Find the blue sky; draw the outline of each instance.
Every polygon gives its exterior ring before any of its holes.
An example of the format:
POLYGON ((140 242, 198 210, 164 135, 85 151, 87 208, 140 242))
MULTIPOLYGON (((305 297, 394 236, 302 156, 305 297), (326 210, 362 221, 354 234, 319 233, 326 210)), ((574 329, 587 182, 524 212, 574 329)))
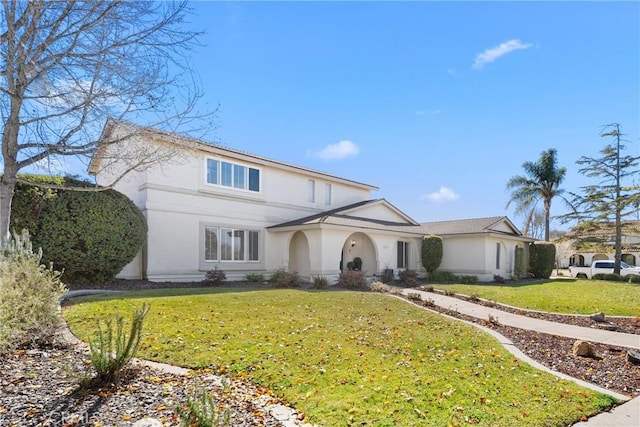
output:
MULTIPOLYGON (((581 155, 595 156, 608 140, 599 136, 603 124, 619 122, 629 142, 629 154, 640 155, 640 2, 191 2, 193 13, 185 25, 190 29, 206 31, 188 61, 206 93, 202 103, 211 106, 220 105, 215 128, 203 140, 378 186, 373 198, 384 198, 418 221, 429 221, 507 215, 521 228, 523 220, 504 207, 509 199, 504 187, 509 178, 522 173, 522 162, 537 160, 544 149, 557 148, 560 165, 568 168, 564 189, 574 191, 591 182, 579 174, 575 162, 581 155)), ((555 200, 552 215, 566 211, 560 200, 555 200)))
MULTIPOLYGON (((543 150, 557 148, 560 164, 569 170, 564 187, 572 192, 589 182, 578 173, 575 161, 582 155, 596 155, 607 140, 599 136, 602 124, 620 122, 630 142, 630 154, 640 155, 640 7, 638 2, 378 2, 195 2, 191 25, 206 31, 191 63, 206 90, 206 102, 220 105, 216 130, 205 138, 224 145, 379 186, 373 196, 385 198, 418 221, 426 221, 507 215, 520 227, 523 220, 504 208, 509 197, 504 185, 511 176, 522 173, 521 163, 537 159, 543 150)), ((565 210, 558 199, 551 212, 557 214, 565 210)))

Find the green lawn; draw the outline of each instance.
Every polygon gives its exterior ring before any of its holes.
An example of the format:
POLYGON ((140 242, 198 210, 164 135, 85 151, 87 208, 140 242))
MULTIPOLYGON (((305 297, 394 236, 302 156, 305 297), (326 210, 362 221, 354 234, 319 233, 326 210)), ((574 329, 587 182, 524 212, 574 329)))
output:
POLYGON ((94 297, 64 309, 64 315, 76 335, 85 340, 95 329, 95 318, 108 318, 116 311, 128 315, 146 300, 151 306, 139 357, 194 368, 214 366, 269 387, 309 417, 312 422, 325 426, 352 425, 385 426, 438 426, 472 424, 488 426, 564 426, 610 407, 612 399, 536 370, 514 358, 494 339, 472 327, 426 311, 394 298, 378 294, 341 291, 257 290, 201 290, 150 291, 113 296, 94 297))
POLYGON ((590 280, 566 279, 560 279, 537 283, 511 285, 509 284, 474 285, 444 284, 433 284, 434 288, 442 290, 476 296, 505 304, 537 310, 573 314, 591 314, 599 311, 609 315, 640 316, 640 286, 636 284, 590 280))

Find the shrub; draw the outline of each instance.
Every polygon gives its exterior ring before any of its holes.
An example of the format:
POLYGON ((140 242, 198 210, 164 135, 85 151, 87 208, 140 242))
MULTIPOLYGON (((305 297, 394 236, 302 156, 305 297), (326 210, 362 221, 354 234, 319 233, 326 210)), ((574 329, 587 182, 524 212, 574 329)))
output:
POLYGON ((443 242, 441 237, 433 235, 428 235, 423 238, 421 248, 421 261, 424 267, 427 271, 427 275, 430 276, 441 264, 443 253, 443 242))
MULTIPOLYGON (((57 270, 64 271, 63 279, 68 283, 81 283, 102 282, 110 280, 128 263, 135 257, 145 240, 147 228, 144 216, 131 200, 114 190, 94 191, 76 191, 64 189, 48 189, 18 182, 12 205, 11 229, 29 229, 34 246, 42 248, 42 262, 46 264, 52 263, 57 270)), ((22 178, 58 185, 93 186, 93 184, 69 178, 22 176, 22 178)))
POLYGON ((393 270, 389 269, 385 269, 380 277, 380 280, 384 283, 390 283, 394 281, 394 277, 393 270))
POLYGON ((612 273, 610 273, 605 275, 605 279, 603 280, 612 281, 622 281, 622 277, 618 274, 612 273))
POLYGON ((378 281, 375 281, 369 284, 369 286, 370 290, 374 292, 384 293, 388 293, 391 289, 389 286, 382 282, 378 281))
POLYGON ((456 280, 462 284, 477 284, 478 282, 478 277, 474 275, 459 275, 456 280))
POLYGON ((248 273, 245 275, 245 279, 247 282, 254 283, 259 283, 264 282, 264 275, 259 273, 248 273))
POLYGON ((192 397, 188 397, 185 404, 176 407, 176 413, 180 421, 180 425, 184 427, 196 426, 201 427, 214 427, 231 425, 229 410, 226 410, 221 417, 217 410, 215 402, 212 396, 203 389, 199 396, 192 397))
POLYGON ((16 348, 30 342, 38 344, 50 344, 59 321, 58 310, 58 300, 67 291, 60 279, 61 273, 56 271, 50 266, 41 265, 41 250, 34 253, 28 232, 24 229, 21 235, 14 234, 0 258, 0 353, 16 348))
POLYGON ((444 271, 436 271, 431 274, 430 279, 431 281, 439 283, 453 283, 457 281, 457 278, 455 274, 450 272, 444 271))
POLYGON ((275 281, 274 285, 281 288, 289 288, 300 287, 301 283, 300 277, 297 272, 285 272, 279 279, 275 281))
POLYGON ((626 278, 629 283, 640 283, 640 276, 636 275, 630 275, 626 277, 626 278))
POLYGON ((519 246, 515 247, 514 264, 514 275, 517 280, 525 276, 526 266, 524 254, 524 248, 519 246))
POLYGON ((417 285, 417 272, 414 270, 401 270, 398 274, 401 284, 411 287, 417 285))
POLYGON ((204 283, 210 286, 221 286, 226 279, 226 275, 223 270, 219 269, 216 266, 215 268, 206 272, 205 275, 204 283))
POLYGON ((410 292, 407 294, 407 298, 411 301, 418 302, 422 302, 422 297, 420 293, 414 292, 410 292))
POLYGON ((281 269, 276 270, 271 276, 269 280, 270 283, 274 284, 281 280, 284 276, 285 274, 285 270, 281 268, 281 269))
POLYGON ((353 261, 353 265, 355 270, 361 271, 362 269, 362 259, 359 257, 355 257, 353 261))
POLYGON ((313 287, 316 289, 325 289, 329 286, 328 281, 324 276, 314 276, 313 279, 313 287))
POLYGON ((554 244, 544 243, 532 244, 529 245, 529 257, 530 259, 529 266, 532 277, 537 278, 548 279, 552 273, 555 261, 556 248, 554 244))
POLYGON ((606 280, 606 274, 602 273, 597 273, 592 276, 592 280, 606 280))
POLYGON ((105 384, 117 382, 122 372, 137 352, 141 338, 144 319, 148 313, 150 307, 144 302, 141 309, 134 311, 128 336, 124 330, 125 323, 123 316, 115 314, 115 330, 112 318, 106 321, 106 326, 104 330, 98 320, 97 325, 98 330, 94 338, 89 341, 91 363, 96 372, 95 385, 100 386, 105 384))
POLYGON ((506 281, 506 279, 500 275, 494 275, 493 278, 494 282, 499 283, 505 283, 506 281))
POLYGON ((366 281, 364 273, 360 271, 347 270, 342 272, 339 276, 337 285, 349 289, 366 289, 366 281))

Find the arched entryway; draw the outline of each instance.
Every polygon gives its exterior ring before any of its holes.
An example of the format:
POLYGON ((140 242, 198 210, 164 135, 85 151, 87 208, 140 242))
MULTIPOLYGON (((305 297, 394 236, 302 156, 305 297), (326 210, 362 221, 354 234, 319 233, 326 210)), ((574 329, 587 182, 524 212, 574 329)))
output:
POLYGON ((636 259, 635 255, 627 253, 621 255, 621 257, 622 261, 630 265, 635 266, 636 264, 636 259))
POLYGON ((297 272, 301 278, 308 280, 310 279, 310 265, 309 244, 307 238, 303 232, 297 231, 292 237, 289 246, 289 259, 288 270, 291 272, 297 272))
POLYGON ((605 254, 600 253, 593 255, 592 260, 592 261, 605 260, 609 260, 609 257, 605 254))
POLYGON ((375 246, 371 240, 366 234, 359 232, 350 235, 346 240, 343 246, 341 268, 343 271, 347 270, 350 265, 353 269, 358 264, 356 258, 361 259, 361 265, 360 270, 364 272, 368 275, 376 274, 378 271, 376 252, 375 246))
POLYGON ((579 254, 575 254, 570 257, 569 261, 569 265, 572 266, 585 266, 585 259, 583 255, 579 254))

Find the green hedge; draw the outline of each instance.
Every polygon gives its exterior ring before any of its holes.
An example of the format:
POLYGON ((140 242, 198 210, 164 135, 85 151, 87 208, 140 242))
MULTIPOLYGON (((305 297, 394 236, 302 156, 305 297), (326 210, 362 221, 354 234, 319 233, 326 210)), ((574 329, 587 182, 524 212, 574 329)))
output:
POLYGON ((421 261, 428 274, 432 273, 440 266, 443 255, 443 241, 440 236, 432 235, 428 235, 423 238, 421 248, 421 261))
MULTIPOLYGON (((56 270, 65 270, 62 278, 65 283, 99 283, 112 279, 137 253, 145 240, 147 228, 145 219, 141 212, 126 196, 113 190, 95 191, 77 191, 61 189, 51 189, 18 183, 12 204, 11 230, 27 229, 30 233, 34 247, 42 247, 42 261, 47 264, 52 262, 56 270)), ((68 178, 36 176, 21 176, 33 182, 91 187, 92 184, 68 178)))
POLYGON ((524 252, 524 248, 517 246, 515 249, 515 269, 514 274, 516 279, 520 279, 520 278, 524 277, 525 273, 526 267, 524 252))
POLYGON ((552 273, 555 261, 556 248, 554 244, 544 243, 539 243, 535 244, 533 243, 529 245, 529 271, 532 277, 539 278, 548 279, 552 273))

